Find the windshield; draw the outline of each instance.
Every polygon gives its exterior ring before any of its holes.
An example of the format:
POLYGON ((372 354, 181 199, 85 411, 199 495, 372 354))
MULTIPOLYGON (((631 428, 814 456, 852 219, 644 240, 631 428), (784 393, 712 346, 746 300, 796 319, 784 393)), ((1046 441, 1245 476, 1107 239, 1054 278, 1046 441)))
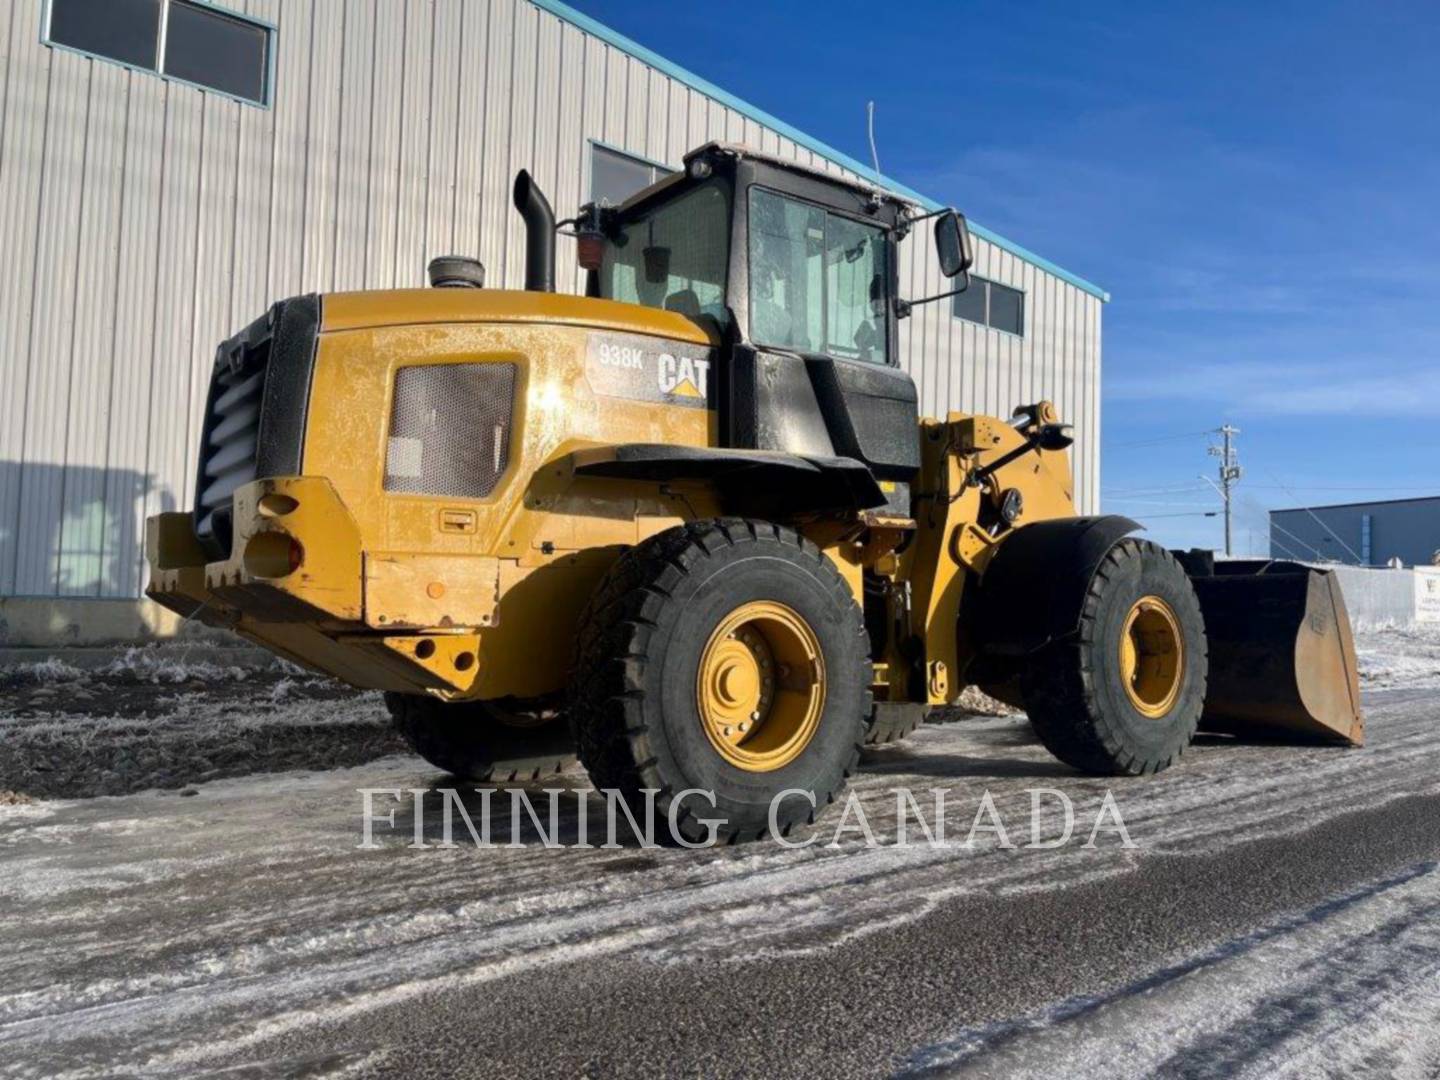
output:
POLYGON ((600 297, 674 311, 690 317, 710 316, 723 325, 728 319, 725 299, 730 227, 729 201, 726 186, 713 180, 664 203, 629 214, 610 235, 598 275, 600 297))

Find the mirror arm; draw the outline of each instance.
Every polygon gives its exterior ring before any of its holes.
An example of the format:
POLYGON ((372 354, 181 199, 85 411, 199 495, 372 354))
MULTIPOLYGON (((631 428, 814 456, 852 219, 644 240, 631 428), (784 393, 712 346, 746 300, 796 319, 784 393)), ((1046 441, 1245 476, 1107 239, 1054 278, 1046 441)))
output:
POLYGON ((930 219, 951 211, 954 208, 948 207, 941 207, 941 208, 922 215, 908 217, 907 220, 910 225, 930 219))
POLYGON ((959 288, 917 300, 908 300, 897 298, 894 303, 896 318, 906 318, 911 314, 914 307, 957 295, 968 290, 971 283, 971 277, 968 269, 961 272, 965 283, 959 288))
POLYGON ((947 212, 948 208, 942 208, 922 215, 912 216, 902 215, 898 219, 894 229, 896 241, 904 240, 909 234, 917 223, 931 219, 947 212))

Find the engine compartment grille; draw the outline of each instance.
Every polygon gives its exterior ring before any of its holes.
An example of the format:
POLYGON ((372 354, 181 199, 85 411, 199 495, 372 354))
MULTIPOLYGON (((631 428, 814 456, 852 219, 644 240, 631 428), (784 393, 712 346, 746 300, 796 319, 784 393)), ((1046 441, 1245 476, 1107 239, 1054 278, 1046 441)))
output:
POLYGON ((215 511, 231 506, 234 490, 257 477, 257 448, 268 344, 256 359, 235 370, 217 370, 212 383, 211 402, 207 411, 206 424, 207 434, 201 451, 200 486, 197 496, 197 529, 202 535, 213 534, 215 511))
POLYGON ((218 347, 205 408, 198 458, 193 517, 196 537, 212 560, 230 555, 233 497, 237 488, 259 477, 299 474, 319 318, 319 298, 313 294, 284 300, 218 347))
POLYGON ((484 498, 492 492, 507 467, 517 372, 515 364, 499 362, 405 366, 396 373, 387 447, 384 487, 386 491, 463 498, 484 498))

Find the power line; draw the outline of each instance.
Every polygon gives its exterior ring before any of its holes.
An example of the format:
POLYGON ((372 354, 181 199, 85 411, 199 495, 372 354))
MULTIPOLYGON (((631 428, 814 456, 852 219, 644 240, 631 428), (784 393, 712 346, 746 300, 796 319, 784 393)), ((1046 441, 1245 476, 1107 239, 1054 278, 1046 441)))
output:
POLYGON ((1178 513, 1146 514, 1146 520, 1153 520, 1169 518, 1194 517, 1202 517, 1213 518, 1219 515, 1219 511, 1206 511, 1202 512, 1178 513))
POLYGON ((1193 483, 1187 486, 1179 487, 1175 486, 1110 490, 1105 490, 1101 492, 1108 497, 1118 497, 1178 494, 1205 490, 1201 485, 1193 483))
MULTIPOLYGON (((1301 507, 1308 514, 1355 559, 1357 565, 1365 565, 1366 561, 1328 526, 1325 522, 1308 507, 1301 507)), ((1268 474, 1293 498, 1298 500, 1298 496, 1281 482, 1273 472, 1268 474)))
POLYGON ((1270 540, 1272 547, 1279 548, 1283 554, 1290 558, 1300 561, 1304 561, 1302 556, 1298 556, 1285 545, 1276 538, 1272 536, 1270 540))
POLYGON ((1190 507, 1194 510, 1201 510, 1208 504, 1202 503, 1172 503, 1168 500, 1159 500, 1159 498, 1121 498, 1115 502, 1132 507, 1190 507))
MULTIPOLYGON (((1299 536, 1284 527, 1270 515, 1270 511, 1252 498, 1240 495, 1240 501, 1248 508, 1258 513, 1267 515, 1270 532, 1270 543, 1275 544, 1279 543, 1274 536, 1277 531, 1287 536, 1290 540, 1311 552, 1317 560, 1327 562, 1334 562, 1335 560, 1299 536)), ((1304 558, 1291 551, 1291 558, 1304 558)), ((1290 551, 1287 545, 1286 550, 1290 551)))
POLYGON ((1334 561, 1327 559, 1324 553, 1301 538, 1278 524, 1271 518, 1270 523, 1272 529, 1278 530, 1299 544, 1313 553, 1320 561, 1334 561))
POLYGON ((1121 443, 1115 443, 1109 444, 1109 448, 1116 449, 1145 446, 1168 442, 1200 437, 1210 434, 1210 431, 1201 431, 1197 432, 1190 432, 1121 443))
POLYGON ((1286 485, 1278 484, 1266 484, 1248 485, 1253 488, 1286 490, 1292 493, 1299 490, 1316 491, 1347 491, 1358 492, 1381 491, 1437 491, 1437 485, 1389 486, 1370 485, 1348 486, 1297 485, 1293 490, 1286 485))

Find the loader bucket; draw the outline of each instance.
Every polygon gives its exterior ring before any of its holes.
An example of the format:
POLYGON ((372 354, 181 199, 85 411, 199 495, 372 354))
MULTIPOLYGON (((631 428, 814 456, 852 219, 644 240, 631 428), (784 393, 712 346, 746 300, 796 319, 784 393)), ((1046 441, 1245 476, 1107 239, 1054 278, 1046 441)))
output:
POLYGON ((1202 566, 1186 560, 1205 620, 1209 651, 1209 680, 1200 730, 1295 741, 1362 744, 1364 725, 1360 710, 1357 664, 1349 618, 1336 574, 1289 561, 1228 561, 1202 566))

